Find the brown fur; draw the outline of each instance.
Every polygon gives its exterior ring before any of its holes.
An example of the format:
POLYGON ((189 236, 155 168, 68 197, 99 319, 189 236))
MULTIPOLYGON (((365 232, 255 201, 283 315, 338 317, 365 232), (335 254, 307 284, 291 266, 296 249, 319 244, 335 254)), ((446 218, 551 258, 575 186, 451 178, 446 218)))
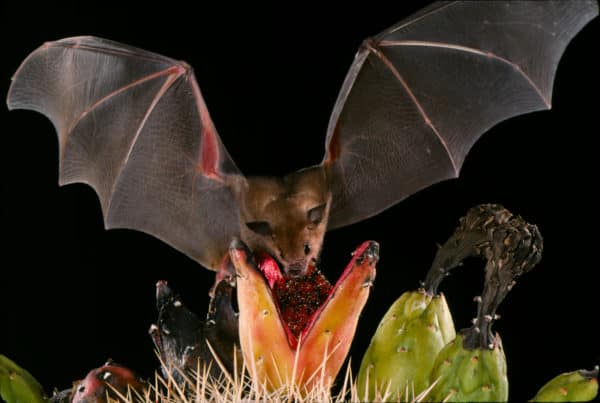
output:
POLYGON ((248 178, 235 188, 240 207, 240 218, 241 238, 253 251, 265 251, 282 263, 284 273, 294 276, 305 275, 311 262, 315 262, 320 252, 327 225, 331 197, 322 167, 313 167, 293 173, 283 178, 268 178, 264 177, 248 178), (247 224, 253 222, 267 222, 272 230, 272 235, 261 235, 250 229, 247 224), (320 222, 314 224, 309 221, 309 211, 321 205, 325 206, 320 222))

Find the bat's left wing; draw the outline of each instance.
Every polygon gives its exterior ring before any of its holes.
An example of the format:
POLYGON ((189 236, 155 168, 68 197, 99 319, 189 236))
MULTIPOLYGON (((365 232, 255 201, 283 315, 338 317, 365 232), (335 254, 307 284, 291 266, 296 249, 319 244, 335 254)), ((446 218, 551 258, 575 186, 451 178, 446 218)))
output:
POLYGON ((48 42, 29 55, 14 75, 7 99, 9 109, 30 109, 46 115, 56 127, 60 149, 59 184, 82 182, 92 186, 100 199, 106 228, 131 228, 154 235, 210 269, 217 270, 227 253, 229 242, 239 231, 237 202, 229 189, 229 181, 242 177, 222 143, 210 117, 192 70, 186 63, 130 46, 97 37, 82 36, 48 42))
POLYGON ((323 161, 333 194, 329 225, 330 229, 350 224, 376 214, 415 192, 441 180, 457 177, 467 153, 480 136, 498 122, 517 115, 550 108, 553 82, 559 60, 568 43, 598 12, 597 1, 488 1, 442 2, 436 3, 363 43, 345 80, 330 119, 326 141, 326 154, 323 161))

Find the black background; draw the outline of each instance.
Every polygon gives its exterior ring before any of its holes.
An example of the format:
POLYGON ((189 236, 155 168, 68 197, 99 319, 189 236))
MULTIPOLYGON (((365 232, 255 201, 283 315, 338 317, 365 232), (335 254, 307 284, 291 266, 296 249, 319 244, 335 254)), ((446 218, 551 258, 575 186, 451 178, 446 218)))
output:
MULTIPOLYGON (((342 270, 353 249, 364 239, 375 239, 381 243, 381 257, 374 289, 361 319, 351 353, 355 370, 382 315, 400 294, 419 285, 435 253, 436 242, 444 242, 467 209, 481 202, 497 202, 538 225, 545 240, 544 258, 536 269, 522 278, 498 311, 503 317, 494 327, 502 336, 507 355, 512 400, 529 399, 543 382, 562 371, 592 367, 600 362, 598 319, 598 243, 597 148, 600 123, 598 43, 600 20, 593 21, 569 45, 557 71, 552 110, 525 115, 503 122, 484 135, 467 157, 460 178, 431 186, 372 219, 327 234, 321 267, 333 280, 342 270)), ((187 61, 192 65, 216 126, 233 159, 245 174, 283 174, 321 161, 327 120, 343 78, 362 39, 376 33, 417 10, 423 4, 399 2, 393 6, 375 0, 349 9, 344 4, 320 6, 280 4, 244 6, 166 2, 157 5, 65 2, 40 5, 23 2, 2 2, 0 23, 3 37, 0 78, 0 98, 5 99, 10 77, 27 54, 46 41, 85 33, 102 36, 187 61)), ((155 319, 154 283, 165 278, 191 308, 204 315, 212 274, 175 250, 146 234, 124 230, 104 231, 98 200, 91 189, 81 184, 57 187, 58 147, 52 124, 41 115, 21 110, 10 113, 2 103, 0 110, 2 165, 2 227, 0 293, 0 351, 28 369, 50 390, 54 385, 63 389, 111 356, 148 377, 157 364, 147 329, 155 319)), ((474 260, 443 283, 458 328, 467 326, 476 309, 472 297, 480 292, 483 263, 474 260)))

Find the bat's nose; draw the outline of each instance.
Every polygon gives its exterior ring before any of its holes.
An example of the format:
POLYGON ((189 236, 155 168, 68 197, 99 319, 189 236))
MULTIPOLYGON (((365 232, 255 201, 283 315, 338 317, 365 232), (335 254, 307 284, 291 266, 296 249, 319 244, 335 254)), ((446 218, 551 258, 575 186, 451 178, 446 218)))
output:
POLYGON ((306 274, 307 266, 306 261, 296 261, 287 266, 285 270, 287 275, 293 278, 298 278, 303 276, 306 274))

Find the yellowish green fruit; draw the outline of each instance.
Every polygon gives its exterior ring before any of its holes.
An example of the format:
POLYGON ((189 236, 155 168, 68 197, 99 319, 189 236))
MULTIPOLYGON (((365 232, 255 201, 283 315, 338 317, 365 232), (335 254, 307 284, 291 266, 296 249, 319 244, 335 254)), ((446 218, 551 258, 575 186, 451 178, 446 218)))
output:
POLYGON ((407 386, 417 394, 429 386, 429 376, 438 352, 456 335, 453 321, 444 295, 432 296, 421 290, 404 293, 390 308, 381 321, 362 360, 357 380, 357 387, 359 396, 368 400, 379 399, 387 389, 386 396, 393 401, 403 397, 407 386))
POLYGON ((43 394, 43 388, 29 372, 19 366, 4 355, 0 355, 0 397, 8 403, 40 403, 45 401, 43 394))
POLYGON ((598 366, 592 371, 581 370, 564 373, 557 376, 544 385, 530 401, 535 402, 584 402, 594 400, 598 393, 598 366))
POLYGON ((506 359, 499 335, 496 335, 492 348, 465 348, 463 344, 463 335, 460 334, 439 353, 430 376, 430 382, 436 382, 426 399, 430 401, 461 402, 467 401, 475 402, 508 401, 508 387, 506 359))

